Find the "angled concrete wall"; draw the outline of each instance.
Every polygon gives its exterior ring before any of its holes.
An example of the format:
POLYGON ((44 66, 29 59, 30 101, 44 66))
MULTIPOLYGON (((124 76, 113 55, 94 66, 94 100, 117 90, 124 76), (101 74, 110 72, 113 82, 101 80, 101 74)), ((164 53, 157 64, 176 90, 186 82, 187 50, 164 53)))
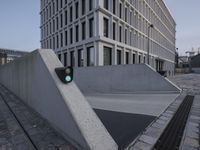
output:
POLYGON ((27 104, 35 110, 51 123, 55 128, 63 134, 63 135, 80 149, 103 150, 110 150, 117 149, 117 146, 99 119, 93 111, 87 101, 77 87, 73 82, 67 85, 62 84, 55 73, 54 69, 57 67, 62 67, 62 65, 52 50, 37 50, 26 56, 16 60, 10 63, 0 67, 0 82, 4 85, 19 97, 27 104))
POLYGON ((74 79, 77 85, 83 93, 157 93, 161 92, 163 93, 176 92, 174 93, 180 92, 180 89, 175 85, 165 78, 156 72, 149 66, 145 64, 137 64, 135 65, 126 65, 106 66, 94 67, 80 68, 76 68, 75 71, 74 75, 74 79))

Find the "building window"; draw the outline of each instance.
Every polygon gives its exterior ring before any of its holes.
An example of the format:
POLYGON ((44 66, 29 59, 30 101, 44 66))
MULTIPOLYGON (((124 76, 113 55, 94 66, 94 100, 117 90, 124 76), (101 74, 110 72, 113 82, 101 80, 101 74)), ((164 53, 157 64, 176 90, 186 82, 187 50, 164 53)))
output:
POLYGON ((120 65, 121 63, 121 50, 117 50, 117 65, 120 65))
POLYGON ((127 19, 128 11, 127 7, 125 7, 125 20, 127 23, 127 19))
POLYGON ((67 66, 67 52, 65 52, 64 55, 64 66, 67 66))
POLYGON ((76 9, 75 10, 76 12, 75 15, 77 19, 79 15, 79 3, 77 1, 75 5, 76 9))
POLYGON ((104 65, 111 65, 112 63, 112 48, 106 47, 104 47, 104 65))
POLYGON ((122 42, 122 27, 120 25, 119 30, 119 41, 122 42))
POLYGON ((53 32, 55 32, 55 20, 53 20, 53 32))
POLYGON ((139 55, 138 60, 139 65, 141 62, 141 55, 139 55))
POLYGON ((59 27, 59 19, 60 18, 56 17, 56 27, 57 31, 59 27))
POLYGON ((82 40, 85 40, 86 34, 86 32, 85 29, 86 31, 85 26, 85 22, 82 22, 82 40))
POLYGON ((68 33, 66 29, 65 34, 65 44, 67 47, 68 41, 68 33))
POLYGON ((59 36, 57 34, 57 48, 59 48, 59 36))
POLYGON ((116 38, 116 23, 113 22, 113 40, 117 39, 116 38))
POLYGON ((116 0, 113 0, 113 14, 117 13, 116 12, 116 0))
POLYGON ((127 64, 129 64, 129 52, 125 52, 126 61, 124 62, 127 64))
POLYGON ((75 66, 75 55, 74 51, 71 51, 70 53, 70 57, 71 65, 70 63, 71 67, 73 67, 75 66))
POLYGON ((109 0, 104 0, 104 8, 108 10, 109 8, 109 0))
POLYGON ((60 8, 64 7, 63 6, 63 0, 60 0, 60 8))
POLYGON ((144 55, 143 62, 144 63, 146 63, 146 57, 144 55))
POLYGON ((53 49, 55 49, 55 37, 53 37, 53 49))
POLYGON ((78 52, 78 67, 83 67, 84 65, 83 51, 83 49, 79 49, 78 52))
POLYGON ((92 18, 90 19, 89 20, 89 37, 92 37, 93 35, 93 25, 94 19, 92 18))
POLYGON ((135 64, 135 54, 132 55, 133 59, 132 57, 133 61, 133 64, 135 64))
POLYGON ((71 5, 70 10, 70 22, 72 22, 73 18, 73 7, 71 5))
POLYGON ((60 39, 61 47, 63 47, 63 33, 60 33, 60 39))
POLYGON ((107 37, 108 37, 109 33, 109 22, 107 21, 110 21, 106 18, 104 18, 104 36, 107 37))
POLYGON ((122 18, 122 3, 120 3, 119 8, 119 17, 122 18))
POLYGON ((79 26, 77 24, 75 28, 76 28, 76 42, 80 41, 79 40, 79 26))
POLYGON ((56 0, 56 11, 58 11, 58 6, 59 8, 58 4, 59 6, 58 0, 56 0))
POLYGON ((73 28, 71 28, 70 31, 70 42, 72 45, 73 41, 73 28))
POLYGON ((61 54, 58 54, 58 58, 61 62, 61 54))
POLYGON ((92 10, 93 6, 93 0, 89 0, 89 11, 92 10))
POLYGON ((127 29, 125 29, 125 42, 127 45, 127 29))
POLYGON ((85 13, 85 0, 82 0, 82 15, 86 14, 85 13))
POLYGON ((94 53, 95 55, 94 51, 94 47, 88 47, 87 50, 87 66, 94 66, 95 62, 94 63, 95 57, 94 53))
POLYGON ((67 25, 68 21, 67 11, 65 11, 65 25, 67 25))

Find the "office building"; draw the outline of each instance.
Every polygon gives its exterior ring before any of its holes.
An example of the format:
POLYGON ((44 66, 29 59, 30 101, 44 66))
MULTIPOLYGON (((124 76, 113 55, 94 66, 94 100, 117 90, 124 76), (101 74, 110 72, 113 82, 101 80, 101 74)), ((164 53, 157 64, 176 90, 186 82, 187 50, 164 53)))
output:
POLYGON ((157 70, 166 70, 169 76, 170 75, 174 74, 175 58, 176 24, 163 0, 41 0, 41 47, 44 48, 53 49, 61 61, 66 66, 73 66, 77 67, 88 66, 114 65, 147 63, 157 70))

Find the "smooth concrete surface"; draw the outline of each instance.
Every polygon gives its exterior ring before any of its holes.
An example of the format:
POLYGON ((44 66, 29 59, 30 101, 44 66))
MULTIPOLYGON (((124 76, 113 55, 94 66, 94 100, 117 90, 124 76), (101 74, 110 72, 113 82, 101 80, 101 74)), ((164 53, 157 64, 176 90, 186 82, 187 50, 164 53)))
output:
POLYGON ((176 98, 179 94, 87 94, 86 97, 93 108, 98 109, 108 110, 112 111, 129 113, 134 114, 140 114, 154 116, 158 116, 165 111, 165 110, 176 98))
POLYGON ((80 149, 103 150, 113 150, 117 149, 117 145, 107 131, 102 123, 94 112, 89 104, 77 87, 73 82, 67 85, 63 84, 58 78, 54 70, 57 67, 62 67, 62 65, 52 50, 36 50, 28 55, 3 66, 0 67, 0 82, 41 115, 43 117, 49 121, 65 138, 74 144, 80 149))
POLYGON ((74 79, 77 85, 84 94, 87 93, 142 93, 180 93, 180 89, 177 86, 167 79, 163 77, 159 74, 152 68, 149 66, 145 64, 135 64, 133 65, 124 65, 106 66, 92 67, 76 68, 75 71, 74 75, 74 79))

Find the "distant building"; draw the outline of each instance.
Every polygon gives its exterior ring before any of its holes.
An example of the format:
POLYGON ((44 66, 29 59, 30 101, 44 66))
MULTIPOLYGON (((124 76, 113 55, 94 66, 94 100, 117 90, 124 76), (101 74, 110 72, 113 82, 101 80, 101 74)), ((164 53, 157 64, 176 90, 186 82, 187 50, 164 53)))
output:
POLYGON ((194 68, 200 68, 200 54, 197 55, 192 57, 191 60, 191 67, 194 68))
POLYGON ((15 59, 20 57, 28 53, 28 52, 21 51, 8 49, 2 48, 0 48, 0 65, 7 63, 9 63, 9 62, 14 60, 15 59))
POLYGON ((168 74, 174 74, 175 62, 175 58, 176 24, 164 2, 164 0, 41 0, 41 47, 46 48, 53 49, 63 64, 65 65, 78 67, 87 66, 115 65, 126 64, 133 64, 146 63, 149 59, 149 64, 158 71, 163 70, 167 71, 168 74), (150 51, 150 55, 148 55, 148 50, 150 51))
POLYGON ((178 68, 189 68, 189 57, 187 56, 179 56, 178 61, 178 68))

